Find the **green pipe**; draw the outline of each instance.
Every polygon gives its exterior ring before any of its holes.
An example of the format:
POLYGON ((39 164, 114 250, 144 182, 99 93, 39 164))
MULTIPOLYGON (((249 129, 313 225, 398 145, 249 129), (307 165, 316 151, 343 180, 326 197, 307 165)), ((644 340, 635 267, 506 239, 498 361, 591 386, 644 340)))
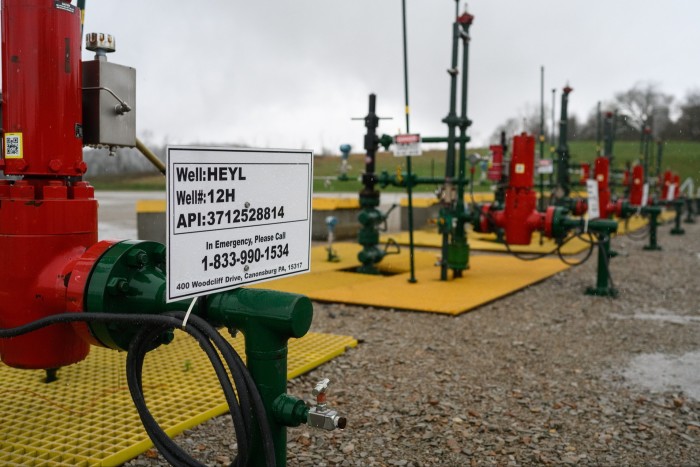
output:
MULTIPOLYGON (((444 178, 430 177, 419 177, 412 174, 409 176, 408 172, 404 172, 399 175, 390 175, 388 172, 384 171, 377 176, 377 183, 383 187, 391 185, 397 187, 407 187, 409 183, 413 186, 425 184, 434 185, 444 182, 444 178)), ((470 181, 466 180, 455 180, 455 185, 459 186, 462 185, 466 186, 470 181)))
MULTIPOLYGON (((408 208, 409 246, 409 254, 410 276, 408 280, 409 283, 416 283, 415 272, 414 249, 414 235, 413 212, 413 192, 411 180, 412 180, 412 158, 408 155, 407 160, 408 183, 407 186, 408 208)), ((406 1, 402 0, 403 47, 404 69, 405 118, 406 120, 406 133, 410 135, 410 115, 409 98, 408 75, 407 37, 406 16, 406 1)))
MULTIPOLYGON (((544 159, 544 149, 546 138, 544 124, 545 119, 544 112, 544 66, 541 66, 540 72, 540 89, 541 93, 540 100, 540 123, 539 146, 540 149, 539 160, 544 159)), ((544 174, 540 173, 539 176, 539 190, 540 194, 538 202, 538 208, 540 211, 544 211, 544 174)))
POLYGON ((656 169, 655 174, 658 178, 661 175, 662 167, 663 152, 664 148, 664 143, 662 140, 658 140, 657 143, 657 148, 656 169))
POLYGON ((453 24, 452 45, 452 54, 451 67, 448 71, 450 78, 450 102, 448 115, 441 121, 448 125, 448 130, 445 175, 444 184, 448 199, 443 203, 444 205, 440 212, 438 223, 441 228, 442 236, 441 258, 440 265, 441 270, 439 279, 443 281, 447 280, 449 249, 450 234, 452 222, 451 203, 449 199, 449 194, 452 189, 455 176, 455 152, 456 128, 459 123, 459 119, 456 114, 457 81, 458 69, 458 50, 459 46, 460 26, 456 20, 453 24))
POLYGON ((573 89, 568 86, 563 88, 561 99, 561 109, 559 127, 559 143, 557 149, 557 184, 562 189, 564 198, 568 198, 570 193, 570 187, 569 166, 570 156, 568 142, 568 99, 569 95, 573 89))
POLYGON ((459 140, 459 159, 457 183, 457 197, 455 205, 455 216, 456 222, 453 229, 448 254, 448 268, 452 269, 454 277, 461 277, 464 270, 468 268, 469 262, 469 247, 466 236, 465 226, 466 222, 464 198, 466 181, 466 149, 467 137, 466 132, 471 123, 467 117, 469 61, 469 46, 470 40, 469 31, 473 18, 466 13, 459 22, 462 30, 461 37, 463 42, 462 47, 462 65, 461 110, 459 122, 460 135, 459 140))
MULTIPOLYGON (((615 113, 607 112, 603 124, 603 154, 609 161, 609 165, 610 171, 613 171, 614 159, 613 150, 613 146, 615 135, 615 125, 614 127, 615 113)), ((615 177, 610 177, 609 183, 611 191, 614 191, 617 184, 615 177)), ((599 119, 600 117, 600 102, 599 104, 599 119)))
POLYGON ((642 132, 642 138, 641 145, 643 158, 643 162, 644 174, 647 181, 651 178, 649 170, 650 147, 649 134, 647 134, 647 127, 643 127, 642 132))
POLYGON ((82 46, 82 40, 84 27, 85 15, 85 6, 86 0, 78 0, 77 3, 77 7, 79 8, 81 16, 81 48, 82 46))
POLYGON ((597 104, 596 127, 596 151, 598 156, 602 155, 601 154, 602 148, 601 144, 602 138, 602 120, 601 107, 601 103, 599 100, 597 104))
MULTIPOLYGON (((451 141, 456 142, 470 142, 470 136, 461 136, 457 137, 456 134, 451 140, 449 136, 447 137, 440 137, 436 136, 432 137, 421 136, 421 142, 426 143, 446 143, 451 141)), ((442 121, 445 122, 445 120, 442 121)), ((456 120, 456 115, 455 118, 456 120)))

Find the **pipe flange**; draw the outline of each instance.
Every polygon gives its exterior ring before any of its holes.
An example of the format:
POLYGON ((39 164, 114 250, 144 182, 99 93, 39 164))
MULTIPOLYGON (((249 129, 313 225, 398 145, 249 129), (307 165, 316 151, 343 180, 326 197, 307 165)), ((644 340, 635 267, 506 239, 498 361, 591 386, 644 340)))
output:
MULTIPOLYGON (((67 285, 66 301, 67 311, 72 312, 86 312, 85 298, 90 277, 96 263, 105 252, 118 242, 115 240, 104 240, 95 244, 91 247, 79 258, 75 262, 71 270, 67 285)), ((83 322, 75 322, 72 325, 77 334, 84 340, 92 345, 106 346, 95 337, 87 324, 83 322)))

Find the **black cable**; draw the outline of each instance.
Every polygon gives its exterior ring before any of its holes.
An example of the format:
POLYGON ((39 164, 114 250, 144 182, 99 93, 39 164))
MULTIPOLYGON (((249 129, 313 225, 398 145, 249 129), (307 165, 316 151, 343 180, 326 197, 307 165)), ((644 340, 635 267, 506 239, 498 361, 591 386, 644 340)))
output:
MULTIPOLYGON (((591 257, 595 244, 592 243, 585 257, 580 262, 570 262, 564 259, 561 249, 570 241, 580 236, 576 235, 566 237, 563 241, 550 251, 541 253, 522 254, 512 250, 510 245, 504 238, 503 243, 507 252, 516 258, 522 261, 534 261, 556 253, 562 262, 570 266, 577 266, 584 263, 591 257)), ((493 217, 490 211, 485 214, 491 231, 495 231, 497 226, 493 217)))
POLYGON ((146 406, 142 385, 142 370, 146 354, 158 346, 159 338, 166 330, 179 328, 193 336, 208 356, 220 382, 232 416, 239 453, 231 466, 242 466, 247 463, 254 427, 258 427, 262 441, 265 460, 268 466, 275 466, 275 455, 271 432, 262 400, 253 380, 235 349, 206 321, 195 315, 189 316, 187 327, 181 328, 186 313, 175 312, 163 315, 99 313, 62 313, 43 318, 14 328, 0 329, 0 339, 16 337, 53 324, 83 321, 124 324, 135 324, 143 327, 132 340, 127 357, 127 378, 131 395, 146 430, 154 444, 169 463, 175 466, 200 466, 204 465, 191 457, 170 438, 157 423, 146 406), (233 380, 232 385, 226 370, 227 366, 233 380), (226 368, 221 360, 219 353, 226 363, 226 368), (252 422, 255 416, 257 423, 252 422))
POLYGON ((596 245, 600 247, 599 243, 593 241, 593 235, 589 232, 584 232, 589 236, 589 240, 584 239, 582 236, 583 232, 570 237, 571 238, 577 238, 582 241, 590 245, 586 254, 581 260, 575 261, 570 261, 564 258, 561 248, 557 249, 557 253, 560 260, 565 264, 572 267, 580 266, 586 262, 591 258, 593 251, 596 245))
POLYGON ((645 240, 649 236, 650 230, 650 224, 648 223, 644 226, 636 231, 629 231, 629 224, 631 217, 625 218, 625 230, 626 234, 630 239, 635 240, 645 240))

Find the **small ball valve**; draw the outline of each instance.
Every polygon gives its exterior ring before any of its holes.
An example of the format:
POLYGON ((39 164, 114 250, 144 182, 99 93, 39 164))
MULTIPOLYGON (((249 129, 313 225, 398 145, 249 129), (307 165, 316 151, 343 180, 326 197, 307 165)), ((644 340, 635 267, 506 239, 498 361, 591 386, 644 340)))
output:
POLYGON ((336 428, 343 429, 347 426, 347 419, 339 415, 337 411, 327 408, 326 395, 330 381, 327 377, 317 383, 312 391, 312 395, 316 397, 316 406, 309 409, 307 424, 312 427, 323 429, 329 431, 335 430, 336 428))

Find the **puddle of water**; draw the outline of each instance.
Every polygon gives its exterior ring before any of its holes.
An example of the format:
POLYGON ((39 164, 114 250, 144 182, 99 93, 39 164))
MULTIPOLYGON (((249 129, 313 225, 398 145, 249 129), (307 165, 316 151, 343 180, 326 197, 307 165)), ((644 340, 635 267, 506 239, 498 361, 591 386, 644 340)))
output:
POLYGON ((644 388, 652 392, 681 391, 690 398, 700 401, 700 351, 695 351, 678 356, 674 356, 657 353, 639 355, 631 361, 629 367, 622 371, 622 375, 631 383, 644 388))

